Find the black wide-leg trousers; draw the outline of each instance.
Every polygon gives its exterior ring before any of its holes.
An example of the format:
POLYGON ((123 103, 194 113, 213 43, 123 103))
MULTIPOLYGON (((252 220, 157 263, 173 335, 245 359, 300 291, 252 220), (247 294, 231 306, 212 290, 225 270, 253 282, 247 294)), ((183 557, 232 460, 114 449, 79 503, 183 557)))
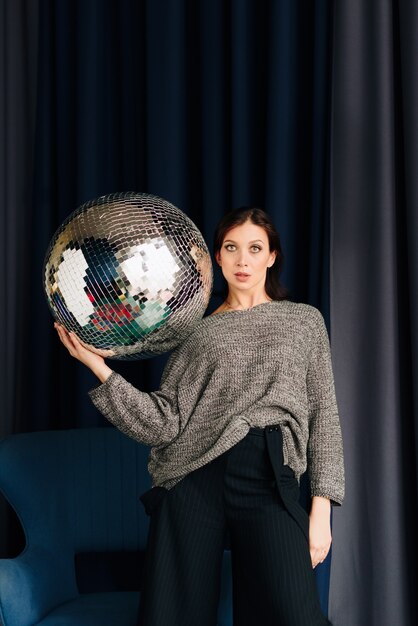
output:
POLYGON ((331 622, 322 613, 309 550, 309 516, 299 503, 299 486, 293 470, 283 463, 283 441, 281 429, 278 425, 251 429, 243 439, 217 458, 187 475, 170 490, 155 486, 140 497, 150 518, 139 611, 138 626, 216 626, 225 536, 229 531, 233 581, 233 626, 330 626, 331 622))

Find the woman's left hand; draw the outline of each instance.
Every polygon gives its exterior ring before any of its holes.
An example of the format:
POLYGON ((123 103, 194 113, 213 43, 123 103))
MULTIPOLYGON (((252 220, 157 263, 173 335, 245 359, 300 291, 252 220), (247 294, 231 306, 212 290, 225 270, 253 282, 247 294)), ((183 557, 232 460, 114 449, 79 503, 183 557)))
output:
POLYGON ((53 323, 58 333, 60 340, 67 349, 71 356, 77 359, 92 371, 102 382, 109 376, 112 371, 106 364, 104 360, 104 355, 113 356, 114 352, 111 350, 101 350, 103 356, 101 356, 84 347, 74 332, 68 332, 66 328, 57 322, 53 323))
POLYGON ((330 518, 330 512, 328 507, 324 508, 318 509, 312 509, 309 515, 309 547, 313 569, 317 565, 325 560, 330 548, 332 540, 330 518))

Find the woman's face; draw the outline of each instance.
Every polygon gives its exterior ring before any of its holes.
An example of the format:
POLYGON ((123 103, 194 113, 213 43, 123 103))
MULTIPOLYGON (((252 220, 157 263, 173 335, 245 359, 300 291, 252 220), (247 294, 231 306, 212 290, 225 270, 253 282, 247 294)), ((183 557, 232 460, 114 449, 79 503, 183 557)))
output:
POLYGON ((259 287, 264 287, 267 268, 272 266, 276 257, 276 250, 270 253, 269 248, 268 236, 262 227, 254 224, 250 221, 246 222, 229 230, 226 234, 220 250, 216 255, 216 260, 221 267, 224 276, 228 283, 236 288, 248 290, 259 287), (237 272, 244 272, 247 276, 237 276, 237 272))

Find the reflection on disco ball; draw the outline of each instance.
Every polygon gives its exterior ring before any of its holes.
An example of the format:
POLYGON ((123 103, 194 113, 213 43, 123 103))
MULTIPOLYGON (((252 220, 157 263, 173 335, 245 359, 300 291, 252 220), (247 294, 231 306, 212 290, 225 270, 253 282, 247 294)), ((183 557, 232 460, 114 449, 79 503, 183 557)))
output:
POLYGON ((169 351, 186 339, 203 316, 209 301, 213 284, 213 270, 210 254, 202 235, 190 218, 172 204, 156 196, 131 192, 104 196, 83 205, 71 214, 53 236, 46 253, 43 268, 43 284, 53 317, 70 331, 74 331, 84 346, 103 357, 125 360, 146 358, 169 351))

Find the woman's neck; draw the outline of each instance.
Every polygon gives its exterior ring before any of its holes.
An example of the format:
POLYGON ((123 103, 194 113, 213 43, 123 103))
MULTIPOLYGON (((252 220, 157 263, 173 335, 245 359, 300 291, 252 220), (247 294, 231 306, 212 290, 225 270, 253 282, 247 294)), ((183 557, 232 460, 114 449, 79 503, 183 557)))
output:
POLYGON ((245 297, 241 294, 238 295, 233 293, 229 292, 227 297, 224 302, 225 308, 236 310, 247 309, 252 308, 252 307, 265 302, 273 300, 265 293, 258 295, 249 295, 245 297))

